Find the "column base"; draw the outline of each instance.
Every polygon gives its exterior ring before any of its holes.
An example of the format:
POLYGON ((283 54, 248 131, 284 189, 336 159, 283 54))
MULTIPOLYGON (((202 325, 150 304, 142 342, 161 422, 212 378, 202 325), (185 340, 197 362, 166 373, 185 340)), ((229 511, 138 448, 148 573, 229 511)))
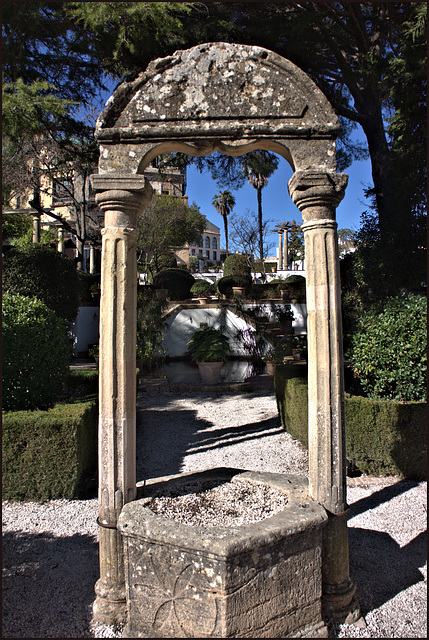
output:
POLYGON ((93 613, 91 621, 91 627, 100 624, 116 627, 122 627, 127 621, 127 606, 125 592, 125 588, 120 590, 107 588, 99 579, 95 585, 96 599, 93 605, 93 613))
POLYGON ((322 595, 322 617, 325 619, 331 619, 340 623, 353 624, 361 617, 360 608, 358 601, 355 595, 356 586, 353 580, 350 578, 343 583, 336 585, 327 585, 324 589, 322 595))

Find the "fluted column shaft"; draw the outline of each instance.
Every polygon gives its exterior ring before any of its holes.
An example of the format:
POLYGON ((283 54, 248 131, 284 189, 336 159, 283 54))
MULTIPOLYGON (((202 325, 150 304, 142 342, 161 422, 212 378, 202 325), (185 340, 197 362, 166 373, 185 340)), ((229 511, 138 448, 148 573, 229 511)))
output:
POLYGON ((289 254, 288 247, 288 230, 286 227, 283 232, 283 261, 284 269, 288 271, 288 252, 289 254))
POLYGON ((338 247, 335 217, 335 209, 343 196, 348 177, 343 174, 324 174, 305 172, 296 172, 289 182, 289 191, 294 202, 302 212, 306 262, 308 362, 309 423, 309 495, 332 513, 339 513, 345 510, 344 395, 340 287, 338 247))
POLYGON ((102 231, 102 260, 101 271, 99 393, 99 474, 100 578, 95 586, 97 597, 94 606, 94 620, 105 624, 122 623, 126 617, 125 580, 122 539, 116 528, 117 520, 123 505, 136 497, 136 328, 137 284, 136 244, 138 216, 150 200, 152 193, 150 186, 142 176, 93 175, 90 180, 96 193, 96 201, 104 213, 105 225, 102 231))
POLYGON ((306 264, 308 364, 309 458, 309 494, 316 501, 324 506, 330 515, 323 537, 323 555, 322 572, 323 584, 322 611, 325 616, 349 621, 359 616, 359 608, 354 595, 356 587, 349 574, 349 561, 346 510, 345 418, 344 413, 344 371, 342 337, 341 298, 337 228, 335 209, 343 197, 347 181, 346 174, 325 173, 314 171, 299 171, 294 174, 288 184, 291 197, 302 213, 306 264))
POLYGON ((279 231, 279 237, 278 256, 278 269, 281 270, 283 269, 283 256, 282 237, 282 231, 279 231))

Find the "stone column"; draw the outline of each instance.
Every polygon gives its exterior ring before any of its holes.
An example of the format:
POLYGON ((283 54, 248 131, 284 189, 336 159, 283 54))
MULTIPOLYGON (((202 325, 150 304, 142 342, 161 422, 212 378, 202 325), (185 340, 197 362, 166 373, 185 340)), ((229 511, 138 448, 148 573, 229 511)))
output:
POLYGON ((122 538, 116 526, 122 507, 136 497, 136 476, 135 472, 136 452, 136 324, 137 278, 136 249, 138 215, 142 212, 152 196, 152 189, 146 179, 137 175, 108 174, 91 176, 92 187, 96 193, 96 202, 104 213, 105 226, 102 232, 101 298, 100 309, 99 452, 99 546, 100 578, 95 586, 96 598, 93 609, 93 622, 108 624, 124 623, 126 617, 125 579, 122 538))
POLYGON ((94 276, 96 267, 95 260, 95 248, 93 244, 90 245, 90 250, 89 269, 89 273, 94 276))
POLYGON ((288 228, 286 227, 283 231, 283 261, 284 269, 288 271, 288 228))
POLYGON ((58 236, 57 249, 60 253, 64 254, 64 230, 63 228, 59 228, 58 231, 58 236))
POLYGON ((282 230, 279 230, 279 238, 278 257, 278 269, 281 270, 283 269, 283 256, 282 237, 282 230))
POLYGON ((40 243, 41 229, 41 225, 40 214, 36 214, 34 215, 33 216, 33 225, 32 244, 36 244, 40 243))
POLYGON ((351 621, 359 616, 359 608, 354 596, 355 586, 349 575, 349 565, 346 511, 346 487, 344 397, 344 371, 342 337, 341 298, 337 229, 335 218, 335 209, 343 197, 348 178, 346 174, 324 173, 314 171, 297 171, 289 181, 289 192, 294 202, 302 213, 306 263, 308 358, 309 434, 309 495, 316 501, 324 506, 330 515, 323 537, 323 586, 322 609, 325 616, 351 621))

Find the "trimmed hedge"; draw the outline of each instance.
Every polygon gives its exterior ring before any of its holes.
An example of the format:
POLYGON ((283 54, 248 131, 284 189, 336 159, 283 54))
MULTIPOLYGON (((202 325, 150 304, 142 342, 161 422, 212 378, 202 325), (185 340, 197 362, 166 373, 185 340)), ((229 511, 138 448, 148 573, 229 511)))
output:
POLYGON ((79 304, 79 279, 74 261, 48 246, 38 244, 22 247, 15 247, 6 253, 3 262, 3 291, 7 291, 27 297, 36 297, 56 313, 58 317, 71 321, 76 318, 79 304))
POLYGON ((33 500, 38 501, 61 498, 69 499, 86 497, 89 487, 89 483, 97 469, 98 402, 96 392, 98 384, 98 371, 77 371, 68 373, 64 395, 67 400, 47 410, 3 412, 2 456, 3 470, 3 499, 12 500, 33 500), (77 398, 73 402, 70 397, 77 398))
POLYGON ((71 346, 68 340, 64 321, 60 318, 40 300, 6 292, 3 297, 2 314, 2 342, 3 346, 2 361, 3 410, 21 410, 52 407, 67 373, 69 360, 71 356, 71 346))
MULTIPOLYGON (((363 473, 378 475, 399 475, 416 480, 427 479, 427 447, 426 443, 427 403, 419 402, 402 403, 389 400, 378 400, 345 394, 346 458, 363 473)), ((274 381, 278 408, 282 425, 289 434, 308 448, 308 407, 307 368, 301 365, 286 364, 277 366, 274 381)))

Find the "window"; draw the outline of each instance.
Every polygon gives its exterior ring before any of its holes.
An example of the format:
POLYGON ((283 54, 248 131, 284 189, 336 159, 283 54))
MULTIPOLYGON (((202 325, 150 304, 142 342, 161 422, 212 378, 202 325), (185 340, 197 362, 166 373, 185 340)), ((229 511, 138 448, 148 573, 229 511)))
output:
POLYGON ((214 237, 212 239, 212 247, 213 249, 217 249, 217 239, 218 238, 214 237))
POLYGON ((191 250, 191 255, 194 256, 195 256, 195 250, 193 247, 191 250))
POLYGON ((217 252, 215 251, 213 251, 213 260, 215 260, 216 262, 217 258, 217 252))
POLYGON ((203 249, 199 249, 199 254, 201 257, 203 253, 202 250, 203 249))
POLYGON ((210 252, 208 249, 206 252, 206 256, 209 260, 210 256, 210 252))
POLYGON ((208 248, 209 250, 210 246, 210 237, 207 236, 205 239, 205 246, 206 250, 208 248))
POLYGON ((73 196, 73 183, 71 178, 65 177, 58 177, 54 179, 53 186, 53 193, 54 197, 60 199, 69 198, 73 196))

